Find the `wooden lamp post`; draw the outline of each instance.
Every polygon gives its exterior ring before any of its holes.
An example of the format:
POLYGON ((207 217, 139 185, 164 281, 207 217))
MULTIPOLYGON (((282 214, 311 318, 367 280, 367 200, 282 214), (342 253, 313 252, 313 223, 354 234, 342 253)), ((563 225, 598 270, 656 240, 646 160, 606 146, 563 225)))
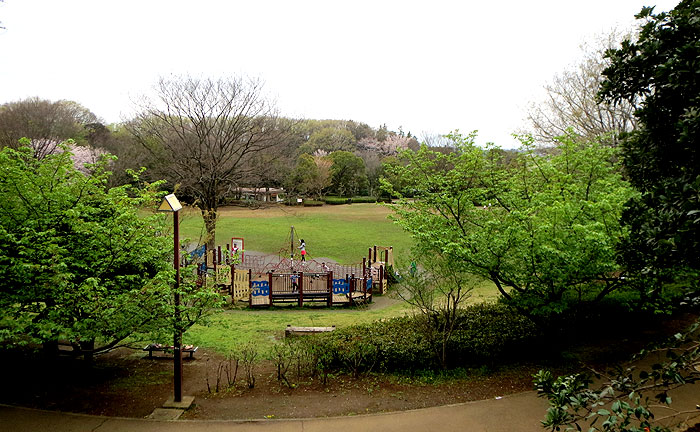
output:
POLYGON ((175 270, 174 301, 175 310, 174 315, 175 322, 174 345, 174 395, 173 400, 176 404, 182 402, 182 385, 183 375, 181 346, 182 332, 180 325, 180 295, 179 291, 180 283, 180 260, 179 229, 178 213, 183 207, 173 193, 164 197, 158 211, 169 212, 173 213, 174 225, 174 266, 175 270))

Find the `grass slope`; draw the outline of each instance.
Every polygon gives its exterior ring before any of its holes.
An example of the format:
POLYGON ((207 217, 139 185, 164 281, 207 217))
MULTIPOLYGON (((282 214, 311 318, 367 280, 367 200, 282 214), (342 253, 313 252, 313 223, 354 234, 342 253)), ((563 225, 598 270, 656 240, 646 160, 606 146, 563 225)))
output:
MULTIPOLYGON (((290 247, 289 242, 290 227, 294 226, 297 234, 305 240, 310 258, 327 257, 343 264, 359 263, 367 254, 368 248, 374 245, 383 246, 393 246, 396 253, 403 256, 410 248, 412 243, 410 237, 388 219, 391 210, 385 206, 374 204, 353 204, 340 206, 300 207, 276 206, 271 208, 251 209, 235 207, 228 207, 220 209, 217 225, 217 244, 221 245, 230 242, 231 237, 244 237, 246 249, 272 254, 287 253, 290 247)), ((196 241, 203 237, 203 222, 200 214, 195 210, 187 209, 183 214, 181 225, 181 236, 196 241)))

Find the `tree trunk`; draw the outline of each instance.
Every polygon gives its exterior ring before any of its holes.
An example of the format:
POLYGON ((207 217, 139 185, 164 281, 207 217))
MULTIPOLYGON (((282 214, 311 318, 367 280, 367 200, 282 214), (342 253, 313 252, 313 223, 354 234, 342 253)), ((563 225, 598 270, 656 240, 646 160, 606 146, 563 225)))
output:
POLYGON ((94 361, 94 352, 95 340, 91 340, 87 341, 80 341, 80 349, 86 363, 91 366, 94 361))
POLYGON ((217 213, 216 209, 202 209, 202 216, 204 221, 206 232, 206 237, 205 241, 208 250, 213 250, 216 246, 216 237, 215 239, 216 229, 217 213))
POLYGON ((58 356, 59 352, 59 344, 57 339, 55 340, 44 341, 42 344, 42 351, 44 355, 49 358, 54 358, 58 356))

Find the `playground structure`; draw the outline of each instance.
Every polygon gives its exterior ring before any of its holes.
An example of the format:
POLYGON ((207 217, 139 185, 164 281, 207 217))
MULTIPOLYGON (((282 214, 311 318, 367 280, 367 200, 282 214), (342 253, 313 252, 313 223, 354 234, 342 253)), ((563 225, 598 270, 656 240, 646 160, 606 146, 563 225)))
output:
MULTIPOLYGON (((295 303, 301 308, 305 302, 323 302, 329 307, 334 305, 357 304, 368 303, 372 301, 372 282, 371 278, 350 276, 335 280, 332 272, 320 273, 279 273, 269 272, 265 275, 260 275, 257 280, 251 280, 251 288, 249 298, 250 306, 269 306, 279 303, 295 303)), ((249 270, 252 279, 252 270, 249 270)))
POLYGON ((230 244, 196 253, 202 260, 199 270, 203 283, 212 283, 228 292, 233 302, 247 301, 251 307, 269 306, 281 303, 295 303, 300 307, 309 302, 321 302, 328 306, 361 304, 372 302, 372 294, 385 294, 387 287, 386 266, 393 265, 393 248, 374 246, 368 249, 368 256, 362 259, 362 263, 351 265, 343 265, 312 260, 305 261, 295 260, 296 251, 292 226, 289 257, 283 256, 282 251, 278 257, 250 253, 234 247, 235 242, 242 244, 242 239, 234 238, 230 244))

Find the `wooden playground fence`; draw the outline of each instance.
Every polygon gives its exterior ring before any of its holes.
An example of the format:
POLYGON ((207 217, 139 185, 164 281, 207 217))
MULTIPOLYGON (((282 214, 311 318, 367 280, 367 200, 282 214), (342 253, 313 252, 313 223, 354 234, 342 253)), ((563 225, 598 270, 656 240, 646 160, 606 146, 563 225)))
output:
POLYGON ((372 302, 372 280, 368 278, 349 276, 343 279, 333 279, 333 273, 279 273, 269 272, 266 280, 261 274, 251 281, 250 300, 250 306, 270 306, 276 303, 296 303, 301 307, 306 302, 325 302, 328 307, 336 304, 351 304, 361 302, 372 302))
POLYGON ((386 266, 394 266, 393 247, 384 247, 375 245, 375 246, 369 248, 368 258, 370 266, 378 263, 383 264, 386 266))
POLYGON ((234 269, 234 276, 232 286, 231 294, 233 302, 240 300, 248 299, 250 296, 250 288, 251 270, 234 269))
POLYGON ((326 301, 329 305, 371 300, 372 293, 384 294, 387 288, 386 265, 393 265, 393 248, 376 246, 369 248, 368 258, 363 258, 363 263, 355 265, 323 264, 312 261, 307 263, 306 269, 315 271, 298 271, 294 261, 287 258, 281 258, 276 262, 267 257, 246 255, 244 261, 236 265, 232 263, 230 248, 227 244, 224 248, 220 246, 212 250, 205 251, 202 275, 205 283, 213 280, 218 287, 225 287, 234 302, 248 299, 251 306, 261 305, 269 305, 276 301, 297 302, 301 306, 305 301, 326 301), (345 275, 345 279, 333 279, 333 275, 345 275), (261 291, 266 293, 267 299, 263 301, 261 291), (318 271, 323 267, 330 272, 318 271), (287 272, 279 271, 287 267, 287 272), (290 268, 297 271, 289 272, 290 268))

